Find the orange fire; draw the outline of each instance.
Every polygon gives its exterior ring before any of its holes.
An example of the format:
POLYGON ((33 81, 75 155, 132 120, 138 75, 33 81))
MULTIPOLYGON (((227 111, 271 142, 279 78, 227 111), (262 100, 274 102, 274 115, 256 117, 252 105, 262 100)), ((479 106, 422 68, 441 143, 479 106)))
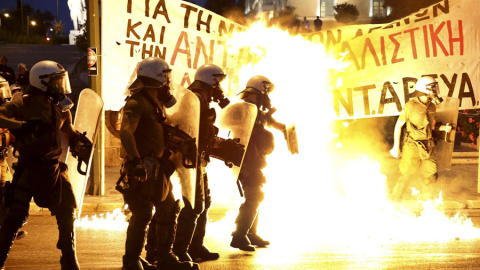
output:
MULTIPOLYGON (((364 153, 363 159, 348 158, 348 153, 336 154, 342 144, 333 143, 336 136, 331 130, 332 122, 337 119, 332 108, 331 74, 339 72, 348 65, 325 51, 322 44, 309 42, 300 36, 291 36, 287 32, 273 28, 267 28, 261 23, 256 23, 247 31, 234 34, 230 41, 231 49, 249 47, 255 61, 245 65, 238 70, 239 78, 239 91, 253 75, 265 75, 275 84, 275 90, 271 94, 272 105, 278 109, 273 118, 288 125, 295 122, 299 144, 299 155, 289 154, 282 132, 271 130, 275 137, 276 149, 267 159, 268 166, 264 170, 267 180, 264 190, 266 195, 259 214, 259 234, 280 245, 325 243, 346 244, 393 241, 445 241, 458 238, 467 239, 480 237, 480 232, 465 215, 458 214, 451 218, 441 212, 442 194, 435 200, 413 202, 416 207, 388 201, 386 176, 380 172, 380 163, 372 159, 373 153, 364 153)), ((230 173, 222 162, 212 161, 207 167, 214 206, 221 205, 230 209, 223 220, 211 224, 212 229, 207 230, 210 235, 229 235, 234 229, 234 220, 241 202, 235 181, 229 179, 230 173)), ((88 227, 90 223, 99 221, 78 222, 78 227, 88 227)), ((119 223, 125 225, 125 220, 117 219, 119 223)))

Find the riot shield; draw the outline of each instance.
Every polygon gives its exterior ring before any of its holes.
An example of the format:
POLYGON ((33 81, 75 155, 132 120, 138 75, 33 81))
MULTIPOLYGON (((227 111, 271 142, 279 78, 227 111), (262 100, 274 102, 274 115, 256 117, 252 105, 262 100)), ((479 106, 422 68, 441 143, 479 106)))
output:
MULTIPOLYGON (((257 114, 257 109, 256 105, 242 101, 237 103, 232 103, 222 110, 220 114, 219 121, 219 128, 228 131, 228 135, 230 139, 237 139, 240 144, 245 146, 245 150, 246 150, 256 120, 257 114)), ((244 151, 239 165, 231 164, 231 168, 235 182, 237 180, 240 172, 241 166, 245 152, 244 151)))
POLYGON ((87 182, 89 175, 91 162, 95 145, 97 133, 97 129, 100 119, 103 106, 103 101, 97 93, 90 89, 86 88, 80 94, 77 103, 74 124, 74 129, 84 134, 93 144, 91 153, 90 154, 90 159, 85 161, 78 160, 68 151, 67 151, 64 162, 68 165, 68 175, 76 199, 77 207, 76 217, 79 218, 81 214, 82 206, 86 188, 87 182))
MULTIPOLYGON (((196 95, 190 91, 178 86, 175 92, 176 104, 166 110, 167 114, 166 124, 176 130, 176 135, 182 137, 182 133, 187 134, 190 138, 195 140, 195 154, 198 153, 198 145, 200 118, 200 101, 196 95)), ((191 161, 187 162, 184 154, 179 151, 175 151, 171 158, 175 165, 176 169, 171 178, 172 182, 176 180, 181 184, 182 196, 188 200, 193 208, 195 207, 195 196, 196 176, 197 166, 192 166, 191 161)), ((195 155, 195 163, 197 157, 195 155)))
POLYGON ((291 154, 299 153, 298 147, 298 143, 296 131, 296 128, 294 124, 293 124, 289 126, 286 131, 286 137, 288 149, 291 154))
POLYGON ((440 123, 444 125, 448 124, 452 126, 452 131, 449 133, 441 132, 441 137, 436 139, 436 152, 438 168, 441 168, 449 170, 451 166, 452 155, 454 146, 458 115, 459 105, 459 99, 452 97, 444 97, 444 101, 439 105, 437 106, 436 119, 436 123, 440 123))

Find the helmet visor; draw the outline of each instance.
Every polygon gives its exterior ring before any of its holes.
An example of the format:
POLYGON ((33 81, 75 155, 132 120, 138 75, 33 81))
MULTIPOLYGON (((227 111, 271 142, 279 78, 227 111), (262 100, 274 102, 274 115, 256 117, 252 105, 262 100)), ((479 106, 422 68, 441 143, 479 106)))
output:
POLYGON ((275 88, 274 84, 268 81, 263 81, 262 83, 266 92, 266 94, 267 94, 271 93, 274 89, 275 88))
POLYGON ((425 88, 427 89, 427 91, 431 92, 436 95, 440 94, 439 93, 439 87, 437 82, 433 82, 435 83, 428 84, 425 88))
POLYGON ((227 85, 226 75, 224 74, 214 74, 212 75, 213 77, 214 85, 212 86, 218 86, 223 92, 223 89, 226 89, 227 85))
POLYGON ((0 81, 0 94, 1 94, 3 99, 7 99, 12 97, 11 91, 9 85, 10 84, 6 81, 2 81, 1 83, 0 81))
POLYGON ((52 74, 40 76, 41 79, 44 79, 41 77, 49 77, 49 78, 47 85, 47 91, 50 91, 51 94, 69 94, 71 93, 71 89, 69 80, 68 73, 67 71, 63 71, 52 74))
POLYGON ((169 88, 171 92, 174 91, 173 84, 173 73, 172 69, 165 69, 163 72, 165 77, 164 81, 164 85, 169 87, 169 88))

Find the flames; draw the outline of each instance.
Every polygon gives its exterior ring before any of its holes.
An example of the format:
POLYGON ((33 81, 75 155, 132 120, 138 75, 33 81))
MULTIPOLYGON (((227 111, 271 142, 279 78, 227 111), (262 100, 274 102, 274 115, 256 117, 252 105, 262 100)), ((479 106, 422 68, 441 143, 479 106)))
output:
MULTIPOLYGON (((331 104, 333 83, 338 84, 334 74, 340 72, 349 64, 327 53, 322 45, 307 41, 300 36, 291 36, 287 32, 273 28, 267 28, 261 23, 256 23, 247 31, 234 34, 229 42, 232 49, 248 47, 253 60, 238 69, 239 80, 236 91, 241 90, 249 79, 256 75, 265 75, 276 85, 270 96, 273 105, 278 110, 273 116, 279 121, 288 125, 295 122, 299 144, 299 154, 293 156, 289 153, 282 133, 277 130, 271 130, 275 137, 275 150, 267 159, 268 166, 263 170, 267 180, 264 190, 266 195, 259 214, 259 233, 267 239, 280 245, 325 243, 348 244, 371 242, 402 241, 445 241, 458 238, 467 239, 480 237, 480 230, 474 227, 470 219, 459 213, 450 218, 440 210, 442 205, 442 193, 435 199, 426 201, 418 200, 407 204, 388 201, 387 177, 381 171, 381 164, 372 158, 375 154, 366 152, 359 158, 349 154, 336 139, 331 127, 335 117, 331 104)), ((241 202, 235 182, 228 180, 230 173, 222 162, 212 161, 207 168, 214 205, 224 205, 231 209, 222 220, 211 224, 212 229, 207 230, 209 234, 229 235, 234 228, 234 220, 241 202)), ((113 228, 110 222, 90 218, 75 225, 90 228, 92 223, 98 223, 107 228, 113 228)), ((126 229, 126 221, 118 211, 109 217, 117 221, 122 229, 126 229)), ((414 190, 418 199, 419 191, 414 190)))

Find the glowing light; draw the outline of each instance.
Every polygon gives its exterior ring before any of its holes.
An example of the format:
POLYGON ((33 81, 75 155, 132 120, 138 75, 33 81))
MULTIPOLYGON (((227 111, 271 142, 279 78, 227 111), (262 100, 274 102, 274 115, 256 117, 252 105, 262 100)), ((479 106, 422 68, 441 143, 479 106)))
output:
POLYGON ((121 209, 117 207, 113 212, 109 213, 96 215, 92 216, 88 216, 88 215, 81 219, 75 220, 75 227, 79 228, 88 229, 100 229, 118 231, 125 231, 128 226, 127 218, 121 209))
MULTIPOLYGON (((337 119, 332 106, 332 91, 339 83, 335 75, 348 64, 327 53, 322 45, 306 41, 300 36, 292 36, 287 32, 273 28, 268 29, 261 23, 257 23, 245 32, 235 33, 228 43, 232 49, 249 48, 249 60, 238 70, 239 78, 236 89, 241 90, 249 79, 256 75, 265 75, 276 85, 270 96, 272 103, 278 110, 273 117, 286 124, 295 123, 299 145, 299 155, 289 154, 282 132, 272 129, 275 139, 275 150, 267 159, 268 166, 263 170, 267 180, 264 190, 265 198, 259 213, 259 234, 276 243, 276 247, 291 252, 291 246, 306 246, 321 243, 345 246, 361 254, 366 252, 381 253, 375 246, 387 242, 399 242, 446 241, 459 238, 468 239, 480 237, 480 232, 466 216, 459 213, 450 218, 442 212, 442 192, 437 198, 424 201, 420 200, 420 192, 413 190, 417 200, 394 203, 388 199, 387 177, 381 172, 380 163, 370 157, 375 153, 376 149, 360 158, 352 157, 347 148, 335 141, 336 136, 331 131, 332 122, 337 119)), ((210 224, 207 230, 212 235, 229 235, 234 229, 234 221, 241 201, 235 181, 228 179, 231 174, 222 162, 213 160, 207 167, 213 202, 231 209, 223 220, 210 224)))

